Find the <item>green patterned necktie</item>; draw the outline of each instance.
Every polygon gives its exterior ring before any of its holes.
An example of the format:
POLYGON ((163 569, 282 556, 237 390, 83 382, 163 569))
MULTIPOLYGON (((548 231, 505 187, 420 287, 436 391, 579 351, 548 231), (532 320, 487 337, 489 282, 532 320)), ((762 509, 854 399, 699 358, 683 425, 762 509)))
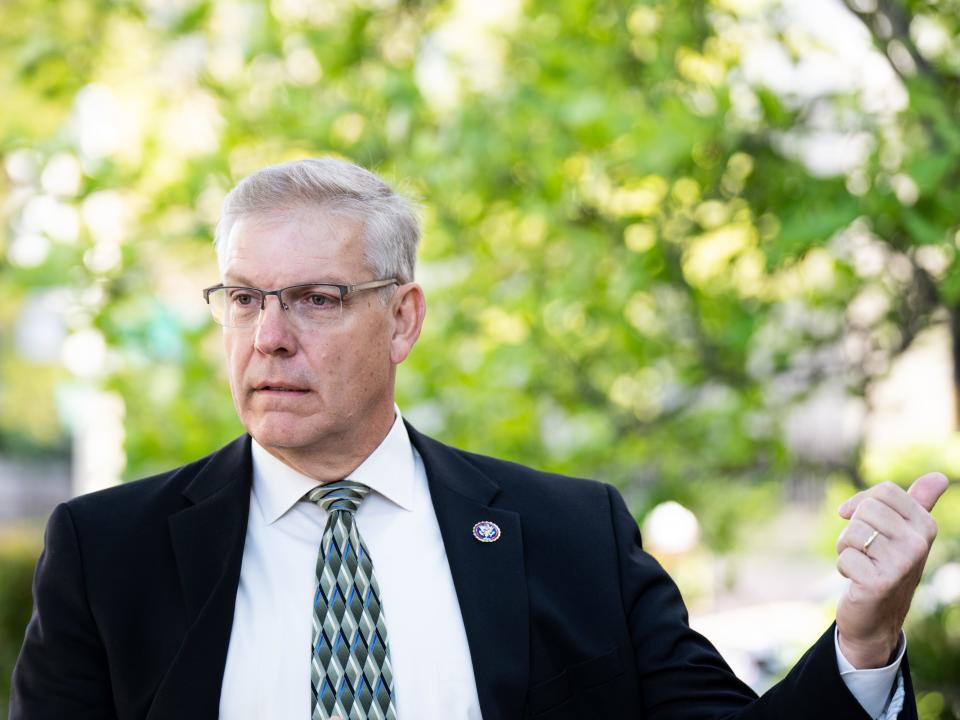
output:
POLYGON ((322 539, 316 570, 318 583, 314 601, 311 682, 312 689, 311 720, 327 720, 334 715, 345 720, 396 720, 392 672, 386 629, 380 604, 380 595, 370 556, 354 522, 354 513, 369 490, 367 486, 344 479, 318 487, 307 494, 307 499, 318 504, 329 513, 322 539))

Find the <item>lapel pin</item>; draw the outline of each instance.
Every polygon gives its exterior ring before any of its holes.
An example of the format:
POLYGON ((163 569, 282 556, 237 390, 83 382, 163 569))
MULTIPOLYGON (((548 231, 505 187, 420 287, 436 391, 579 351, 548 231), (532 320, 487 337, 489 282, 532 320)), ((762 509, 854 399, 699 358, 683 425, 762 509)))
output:
POLYGON ((501 531, 498 525, 490 521, 482 521, 477 523, 473 527, 473 536, 477 541, 485 543, 491 543, 497 541, 501 535, 501 531))

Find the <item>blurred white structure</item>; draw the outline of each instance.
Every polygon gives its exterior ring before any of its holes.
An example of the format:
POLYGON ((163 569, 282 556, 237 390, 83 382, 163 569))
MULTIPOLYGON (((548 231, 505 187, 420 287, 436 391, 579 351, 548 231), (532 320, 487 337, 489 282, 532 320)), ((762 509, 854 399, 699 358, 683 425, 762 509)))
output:
POLYGON ((91 492, 119 484, 126 460, 124 450, 124 404, 122 398, 114 393, 91 390, 79 393, 73 406, 73 447, 72 490, 74 495, 91 492))
POLYGON ((695 514, 675 501, 667 501, 656 506, 649 512, 644 521, 642 531, 645 547, 654 554, 672 555, 688 552, 694 548, 699 539, 699 524, 695 514))
POLYGON ((866 420, 866 454, 895 454, 915 445, 941 445, 949 441, 956 425, 951 337, 947 326, 943 324, 923 331, 914 341, 910 348, 895 361, 888 376, 873 388, 869 396, 870 412, 866 420))
POLYGON ((0 458, 0 524, 17 522, 27 518, 45 518, 55 506, 71 497, 70 467, 67 461, 58 459, 41 461, 6 458, 0 458))
POLYGON ((866 415, 866 407, 863 401, 847 394, 842 381, 829 381, 816 389, 809 396, 790 411, 784 423, 784 431, 788 445, 799 457, 818 462, 845 462, 860 440, 866 415))

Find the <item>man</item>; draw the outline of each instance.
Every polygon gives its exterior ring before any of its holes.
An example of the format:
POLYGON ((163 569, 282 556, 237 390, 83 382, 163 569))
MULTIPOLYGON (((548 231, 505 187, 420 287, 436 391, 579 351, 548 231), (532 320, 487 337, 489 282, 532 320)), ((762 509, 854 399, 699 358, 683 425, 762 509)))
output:
POLYGON ((617 491, 600 483, 554 476, 443 446, 404 423, 394 403, 395 369, 410 353, 422 328, 426 303, 412 271, 420 232, 409 205, 376 176, 358 167, 332 159, 312 159, 266 168, 245 179, 226 198, 216 241, 223 281, 203 293, 221 326, 233 400, 249 434, 207 457, 157 477, 77 498, 55 509, 35 578, 35 608, 13 679, 12 720, 56 718, 286 718, 518 719, 916 718, 900 627, 937 529, 928 512, 947 485, 943 475, 925 475, 907 493, 887 484, 857 495, 840 510, 850 522, 838 542, 840 571, 852 581, 838 608, 836 622, 779 685, 759 699, 738 681, 710 644, 688 628, 682 599, 664 571, 642 550, 635 522, 617 491))

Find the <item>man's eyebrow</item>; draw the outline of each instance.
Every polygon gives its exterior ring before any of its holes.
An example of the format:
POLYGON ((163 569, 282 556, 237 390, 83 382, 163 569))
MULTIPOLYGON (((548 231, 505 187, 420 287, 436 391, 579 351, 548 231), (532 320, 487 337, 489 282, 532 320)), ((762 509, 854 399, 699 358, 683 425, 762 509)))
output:
POLYGON ((241 276, 231 276, 226 273, 223 277, 223 285, 227 286, 236 285, 241 285, 247 287, 256 287, 256 285, 251 281, 241 276))

